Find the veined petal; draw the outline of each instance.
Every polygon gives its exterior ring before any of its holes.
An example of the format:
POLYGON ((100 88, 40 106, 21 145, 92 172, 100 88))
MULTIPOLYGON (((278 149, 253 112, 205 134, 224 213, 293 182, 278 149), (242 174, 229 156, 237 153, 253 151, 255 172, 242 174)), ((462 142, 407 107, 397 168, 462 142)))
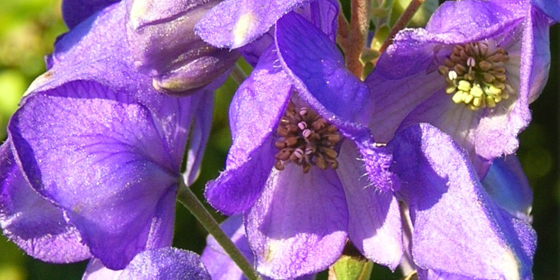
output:
POLYGON ((112 269, 122 269, 140 251, 148 247, 159 247, 170 241, 173 224, 174 198, 180 174, 178 168, 172 165, 166 143, 149 110, 141 105, 129 102, 126 92, 115 92, 94 83, 76 81, 46 92, 39 92, 28 98, 25 103, 12 117, 9 128, 15 151, 23 169, 33 188, 67 211, 69 219, 78 229, 93 255, 101 259, 106 266, 112 269))
POLYGON ((165 280, 188 279, 212 280, 198 255, 192 252, 170 247, 165 247, 157 249, 144 251, 135 256, 128 266, 123 271, 118 280, 165 280))
POLYGON ((499 207, 485 191, 469 163, 468 157, 453 143, 452 139, 432 126, 421 124, 404 130, 397 135, 392 145, 394 149, 395 171, 403 181, 400 193, 409 206, 412 222, 414 227, 412 253, 415 262, 418 267, 435 271, 460 275, 473 278, 492 279, 526 279, 531 277, 532 258, 536 247, 536 235, 530 225, 514 217, 499 207))
POLYGON ((495 159, 482 183, 488 193, 497 204, 518 218, 530 222, 531 219, 529 215, 532 207, 533 197, 532 190, 526 177, 516 156, 512 155, 495 159))
MULTIPOLYGON (((27 91, 28 96, 40 91, 55 90, 62 85, 74 81, 92 81, 109 89, 113 92, 126 92, 126 99, 131 103, 139 103, 146 107, 150 110, 161 133, 165 138, 171 157, 170 164, 180 168, 191 121, 200 97, 178 98, 162 95, 155 91, 152 86, 152 79, 136 70, 133 64, 133 57, 127 45, 122 43, 126 41, 126 7, 124 1, 106 8, 77 26, 56 43, 52 58, 55 62, 53 67, 44 74, 36 79, 27 91)), ((200 91, 197 95, 212 91, 220 85, 213 83, 200 91)))
POLYGON ((222 48, 237 48, 245 45, 253 41, 269 30, 281 16, 308 0, 226 0, 215 7, 196 25, 195 30, 196 34, 211 45, 222 48))
POLYGON ((348 219, 347 206, 341 184, 335 172, 330 169, 322 170, 313 166, 308 173, 304 174, 299 166, 293 164, 285 166, 283 171, 273 170, 262 195, 252 208, 245 214, 247 237, 257 259, 257 270, 266 276, 283 279, 292 278, 323 270, 336 261, 341 255, 347 236, 348 219))
POLYGON ((77 229, 65 219, 62 209, 57 207, 34 191, 24 177, 12 153, 11 140, 7 139, 0 147, 0 225, 4 234, 21 248, 29 255, 46 262, 65 263, 81 261, 90 257, 89 249, 81 242, 81 238, 77 229))
POLYGON ((119 1, 120 0, 62 0, 62 15, 65 22, 69 29, 73 28, 81 22, 96 12, 110 5, 119 1))
POLYGON ((277 57, 274 49, 270 48, 265 53, 252 73, 239 88, 230 106, 230 122, 233 140, 232 146, 229 152, 225 171, 214 181, 208 184, 204 194, 211 205, 226 214, 233 214, 240 213, 250 207, 260 195, 275 161, 274 155, 276 151, 273 142, 273 136, 278 123, 285 109, 291 93, 291 82, 281 68, 275 64, 277 57))
POLYGON ((367 177, 365 168, 360 159, 360 155, 355 144, 346 140, 342 145, 338 159, 339 165, 337 172, 344 189, 348 206, 349 218, 349 224, 348 233, 350 241, 358 248, 365 257, 375 262, 390 267, 393 271, 399 264, 403 254, 401 220, 397 199, 389 192, 381 192, 371 184, 367 177))

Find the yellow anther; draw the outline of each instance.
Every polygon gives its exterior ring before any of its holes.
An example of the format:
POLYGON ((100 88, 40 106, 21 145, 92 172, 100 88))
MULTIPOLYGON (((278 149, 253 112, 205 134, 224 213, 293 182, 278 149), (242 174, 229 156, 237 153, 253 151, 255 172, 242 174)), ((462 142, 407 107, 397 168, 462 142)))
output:
POLYGON ((462 91, 469 92, 471 88, 471 86, 470 82, 464 80, 460 80, 462 81, 459 81, 457 88, 462 91))
POLYGON ((480 86, 479 84, 473 84, 475 85, 471 88, 470 93, 472 95, 475 97, 481 97, 484 93, 484 92, 480 86))

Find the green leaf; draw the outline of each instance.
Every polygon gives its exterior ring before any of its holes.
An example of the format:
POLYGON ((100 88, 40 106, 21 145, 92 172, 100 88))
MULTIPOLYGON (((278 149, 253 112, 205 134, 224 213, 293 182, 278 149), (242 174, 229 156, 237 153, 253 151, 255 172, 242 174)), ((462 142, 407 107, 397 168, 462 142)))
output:
POLYGON ((343 255, 334 265, 329 268, 329 280, 365 280, 370 279, 371 274, 373 266, 373 263, 362 257, 353 256, 349 256, 343 255))

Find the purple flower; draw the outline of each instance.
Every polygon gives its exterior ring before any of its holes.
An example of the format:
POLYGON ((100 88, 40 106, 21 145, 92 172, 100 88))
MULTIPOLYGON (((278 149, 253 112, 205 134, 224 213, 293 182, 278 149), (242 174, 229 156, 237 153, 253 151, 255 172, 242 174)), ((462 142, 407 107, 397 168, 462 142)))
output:
POLYGON ((304 13, 312 23, 294 13, 287 14, 276 25, 276 46, 271 46, 261 57, 252 74, 239 88, 230 107, 230 118, 233 140, 225 170, 217 180, 208 184, 205 194, 209 202, 216 208, 226 214, 244 213, 248 241, 256 257, 257 270, 267 276, 274 278, 292 278, 320 271, 326 268, 338 259, 348 239, 369 259, 394 269, 399 263, 402 255, 400 221, 397 200, 389 192, 381 193, 364 174, 368 173, 365 165, 377 168, 377 172, 370 172, 372 178, 385 183, 391 158, 372 151, 370 158, 362 158, 360 152, 370 139, 366 125, 369 118, 358 112, 369 109, 371 102, 367 87, 344 68, 344 62, 333 41, 336 31, 335 19, 338 12, 337 5, 327 1, 311 3, 304 13), (298 63, 307 71, 304 75, 321 94, 313 95, 301 81, 292 78, 293 73, 283 71, 287 63, 298 63), (301 44, 303 36, 310 45, 301 44))
POLYGON ((538 8, 544 13, 557 22, 560 22, 560 3, 556 0, 531 0, 532 5, 533 5, 538 8))
POLYGON ((172 94, 186 95, 194 93, 211 82, 217 77, 229 71, 239 57, 239 52, 226 49, 220 49, 210 46, 194 34, 194 26, 209 10, 221 1, 170 1, 148 0, 127 0, 127 37, 129 45, 135 58, 134 65, 152 76, 154 87, 160 91, 172 94))
MULTIPOLYGON (((409 239, 410 244, 407 248, 412 265, 418 269, 419 279, 531 279, 532 260, 536 246, 536 235, 528 223, 515 217, 493 200, 500 194, 489 195, 481 183, 466 153, 447 135, 428 124, 413 125, 397 133, 390 145, 394 152, 394 162, 392 169, 401 179, 401 189, 396 193, 408 207, 405 217, 405 239, 409 239)), ((506 180, 485 182, 491 189, 498 190, 504 186, 498 186, 519 176, 502 166, 490 172, 506 180)))
POLYGON ((497 157, 514 152, 518 146, 517 134, 528 125, 531 117, 528 104, 538 97, 547 79, 550 60, 548 32, 548 19, 526 1, 484 1, 467 0, 454 2, 445 2, 433 15, 425 29, 409 29, 401 31, 387 51, 379 60, 376 68, 366 81, 376 98, 376 104, 370 128, 378 141, 389 142, 398 129, 417 123, 427 122, 452 135, 453 139, 469 152, 480 174, 485 174, 486 168, 481 162, 488 162, 497 157))
POLYGON ((162 280, 193 279, 208 280, 212 279, 197 254, 189 251, 168 247, 164 247, 158 249, 148 250, 141 252, 122 270, 111 270, 106 268, 97 260, 91 260, 82 279, 85 280, 105 280, 109 279, 122 280, 162 280))
POLYGON ((81 260, 92 256, 100 260, 108 268, 117 270, 125 268, 137 253, 149 249, 170 246, 173 233, 175 194, 184 179, 188 185, 196 178, 201 156, 210 128, 213 96, 210 87, 186 98, 175 98, 159 94, 151 86, 151 78, 134 70, 130 50, 126 47, 125 6, 122 2, 106 8, 75 27, 56 44, 50 69, 33 83, 8 125, 9 139, 2 147, 2 169, 0 207, 0 221, 5 234, 31 255, 46 261, 65 262, 81 260), (180 174, 188 135, 192 135, 186 174, 180 174))

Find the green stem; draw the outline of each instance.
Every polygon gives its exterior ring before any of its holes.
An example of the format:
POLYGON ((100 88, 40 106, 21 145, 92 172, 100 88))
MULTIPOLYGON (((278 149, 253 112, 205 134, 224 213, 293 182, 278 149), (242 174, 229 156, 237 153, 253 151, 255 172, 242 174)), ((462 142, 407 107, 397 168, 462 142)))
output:
POLYGON ((420 7, 426 0, 412 0, 408 7, 406 9, 401 15, 395 24, 390 31, 386 39, 383 44, 379 50, 380 53, 383 53, 391 43, 396 34, 401 30, 406 27, 406 26, 420 7))
POLYGON ((192 213, 195 217, 204 227, 217 241, 231 258, 243 272, 249 280, 259 280, 261 279, 256 272, 253 267, 242 254, 235 245, 221 229, 216 221, 203 205, 193 192, 186 186, 182 185, 179 191, 177 200, 192 213))

